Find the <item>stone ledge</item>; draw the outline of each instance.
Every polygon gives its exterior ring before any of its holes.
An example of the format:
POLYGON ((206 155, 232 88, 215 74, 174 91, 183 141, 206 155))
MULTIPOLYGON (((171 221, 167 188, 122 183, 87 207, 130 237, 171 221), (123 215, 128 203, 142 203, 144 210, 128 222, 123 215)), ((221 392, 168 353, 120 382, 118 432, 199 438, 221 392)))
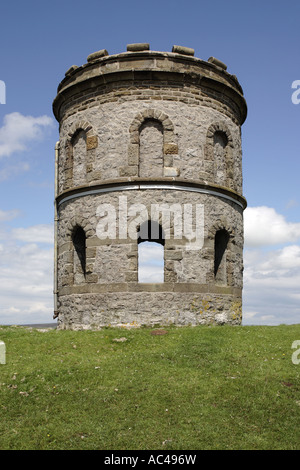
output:
MULTIPOLYGON (((124 185, 128 186, 132 186, 132 190, 156 189, 155 186, 160 184, 167 185, 167 189, 174 189, 174 184, 179 186, 174 190, 184 190, 184 187, 190 191, 194 189, 197 193, 197 189, 207 192, 212 191, 220 194, 220 198, 223 195, 231 198, 235 200, 245 209, 247 205, 247 201, 242 195, 231 189, 213 183, 209 183, 198 180, 193 180, 176 177, 166 177, 144 178, 135 176, 129 177, 120 177, 117 179, 107 180, 100 183, 92 183, 81 186, 71 188, 60 193, 57 198, 58 206, 65 197, 75 196, 78 197, 83 192, 97 191, 105 193, 106 189, 110 191, 121 191, 124 189, 124 185), (149 184, 149 188, 145 187, 149 184)), ((127 187, 126 189, 131 189, 127 187)))
POLYGON ((158 292, 165 293, 171 292, 178 293, 192 294, 193 293, 232 296, 240 297, 242 292, 242 289, 235 287, 222 287, 196 283, 182 283, 178 282, 162 283, 148 283, 126 282, 124 283, 111 283, 85 284, 61 287, 60 290, 60 296, 79 294, 116 293, 129 293, 131 294, 139 292, 152 293, 158 292))

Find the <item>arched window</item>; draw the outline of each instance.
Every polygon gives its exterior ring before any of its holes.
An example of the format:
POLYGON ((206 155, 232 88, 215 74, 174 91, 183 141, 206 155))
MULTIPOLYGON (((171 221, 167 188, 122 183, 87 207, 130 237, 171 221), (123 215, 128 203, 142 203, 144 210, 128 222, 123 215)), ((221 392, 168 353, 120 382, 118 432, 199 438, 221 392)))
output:
POLYGON ((153 221, 145 221, 140 227, 138 239, 138 282, 143 283, 164 283, 164 248, 165 242, 164 233, 161 225, 153 221))
POLYGON ((139 171, 139 176, 144 177, 156 177, 163 176, 163 169, 164 165, 163 158, 163 126, 158 120, 152 119, 146 119, 139 129, 140 152, 139 171))
POLYGON ((87 154, 86 156, 87 151, 86 142, 86 132, 82 129, 77 131, 73 137, 71 142, 72 146, 73 173, 73 185, 75 186, 84 184, 86 181, 86 162, 87 154))
POLYGON ((215 280, 218 284, 227 285, 227 262, 226 257, 229 240, 229 234, 226 229, 222 229, 217 231, 215 235, 214 258, 214 274, 215 280))
POLYGON ((86 269, 86 236, 85 232, 82 227, 78 226, 74 230, 72 234, 72 239, 74 250, 73 249, 74 255, 73 259, 74 279, 75 284, 81 283, 85 281, 86 269))
POLYGON ((216 131, 214 135, 214 158, 216 166, 215 182, 218 184, 225 185, 226 183, 226 176, 227 178, 226 172, 227 168, 226 153, 226 148, 228 143, 228 139, 225 132, 220 131, 216 131))

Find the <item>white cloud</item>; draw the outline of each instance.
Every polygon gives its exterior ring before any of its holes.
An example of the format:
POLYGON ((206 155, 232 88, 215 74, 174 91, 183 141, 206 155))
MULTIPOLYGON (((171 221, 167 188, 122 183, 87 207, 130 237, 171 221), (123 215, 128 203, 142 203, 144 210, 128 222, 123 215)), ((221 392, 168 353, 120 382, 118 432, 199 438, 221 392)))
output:
POLYGON ((146 262, 155 263, 160 263, 163 258, 163 247, 161 244, 153 242, 144 242, 139 244, 139 261, 142 263, 148 263, 146 262))
POLYGON ((255 247, 291 243, 297 242, 300 238, 300 223, 293 223, 287 222, 283 215, 277 213, 275 209, 264 206, 258 207, 249 207, 245 210, 244 215, 245 246, 249 247, 255 247))
POLYGON ((159 267, 155 266, 149 266, 141 266, 139 270, 139 282, 144 283, 160 283, 164 282, 164 276, 163 269, 159 267))
POLYGON ((3 222, 11 220, 19 216, 20 215, 20 211, 18 210, 14 210, 4 211, 0 209, 0 222, 3 222))
MULTIPOLYGON (((0 295, 1 299, 0 312, 0 324, 48 323, 52 321, 53 309, 53 226, 49 225, 38 225, 22 229, 3 230, 2 237, 0 263, 0 295)), ((5 213, 3 217, 5 220, 5 213)))
POLYGON ((244 255, 244 263, 245 267, 244 274, 243 306, 244 316, 244 324, 277 324, 284 323, 291 324, 300 322, 300 295, 299 291, 300 281, 300 245, 290 245, 282 248, 270 251, 265 251, 262 249, 246 249, 244 255))
POLYGON ((163 282, 164 278, 164 265, 163 261, 164 251, 163 246, 157 243, 144 242, 144 243, 139 244, 138 250, 139 270, 138 269, 139 277, 139 282, 148 283, 163 282))
POLYGON ((25 228, 17 228, 12 230, 11 234, 14 239, 22 241, 28 243, 52 243, 54 238, 53 224, 41 224, 25 228))
POLYGON ((268 259, 261 265, 264 269, 272 271, 276 270, 276 271, 280 270, 281 272, 285 272, 294 268, 300 268, 300 246, 296 245, 291 245, 283 248, 277 251, 275 257, 273 254, 269 254, 268 259))
POLYGON ((243 300, 244 324, 273 324, 286 323, 291 324, 300 322, 300 296, 299 292, 300 280, 300 246, 297 242, 300 238, 300 223, 292 223, 287 221, 284 216, 276 212, 274 208, 262 206, 258 207, 250 207, 245 210, 244 217, 245 226, 244 281, 243 300))
POLYGON ((14 112, 4 116, 3 125, 0 129, 0 158, 6 156, 10 156, 12 153, 26 150, 29 142, 42 139, 44 130, 54 124, 53 118, 45 115, 40 117, 24 116, 18 112, 14 112))
POLYGON ((258 311, 254 311, 246 310, 247 311, 243 311, 243 320, 246 321, 244 320, 248 321, 259 314, 259 312, 258 311))

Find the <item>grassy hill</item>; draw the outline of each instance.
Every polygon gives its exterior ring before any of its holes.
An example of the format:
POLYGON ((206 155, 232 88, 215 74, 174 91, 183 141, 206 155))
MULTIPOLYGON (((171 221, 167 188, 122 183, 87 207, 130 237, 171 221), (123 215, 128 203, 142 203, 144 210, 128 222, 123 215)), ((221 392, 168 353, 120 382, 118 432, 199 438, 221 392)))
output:
POLYGON ((292 363, 292 343, 300 338, 300 325, 283 326, 231 326, 168 327, 153 335, 155 328, 125 329, 106 328, 99 331, 59 331, 50 329, 45 331, 21 327, 0 327, 0 339, 6 343, 6 365, 0 365, 0 449, 104 449, 121 450, 264 449, 300 449, 300 365, 292 363))

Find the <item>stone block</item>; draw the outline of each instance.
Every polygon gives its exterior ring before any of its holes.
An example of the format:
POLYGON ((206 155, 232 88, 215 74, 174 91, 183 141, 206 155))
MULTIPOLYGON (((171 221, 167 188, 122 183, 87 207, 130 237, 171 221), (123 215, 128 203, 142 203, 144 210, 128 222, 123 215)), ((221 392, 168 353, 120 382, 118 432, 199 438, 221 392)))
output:
POLYGON ((227 65, 222 62, 214 57, 210 57, 207 61, 223 69, 224 70, 228 69, 227 68, 227 65))
POLYGON ((176 273, 175 273, 171 271, 166 271, 165 274, 164 279, 165 283, 176 283, 177 279, 176 273))
POLYGON ((73 65, 65 72, 65 76, 68 76, 69 75, 79 67, 77 65, 73 65))
POLYGON ((86 258, 95 258, 96 256, 96 247, 87 247, 86 250, 86 258))
POLYGON ((88 274, 92 274, 94 269, 94 264, 92 263, 90 264, 86 264, 86 273, 88 274))
POLYGON ((185 55, 194 56, 194 49, 187 47, 182 46, 174 45, 172 49, 172 52, 185 55))
POLYGON ((99 170, 94 170, 91 174, 91 180, 101 180, 102 178, 102 172, 99 170))
POLYGON ((178 153, 178 146, 176 144, 172 143, 168 143, 164 145, 164 154, 167 155, 177 155, 178 153))
POLYGON ((97 136, 87 136, 86 140, 86 144, 87 150, 89 150, 94 149, 98 147, 98 140, 97 136))
POLYGON ((168 250, 165 251, 165 256, 166 260, 175 260, 179 261, 182 260, 183 256, 182 251, 168 250))
POLYGON ((97 274, 87 274, 86 277, 86 281, 89 283, 96 283, 98 282, 98 278, 97 274))
POLYGON ((136 271, 130 271, 125 274, 125 278, 126 282, 136 282, 138 278, 138 272, 136 271))
POLYGON ((136 256, 134 257, 132 257, 128 259, 128 269, 133 271, 137 271, 138 269, 138 261, 136 256))
POLYGON ((72 284, 73 282, 74 277, 71 273, 70 275, 63 275, 61 279, 61 285, 63 286, 67 286, 72 284))
POLYGON ((149 50, 150 48, 150 47, 149 43, 135 43, 131 44, 128 44, 127 47, 127 51, 129 52, 133 52, 149 50))
POLYGON ((69 168, 65 170, 65 179, 68 180, 73 178, 73 169, 71 168, 69 168))
POLYGON ((87 60, 89 63, 95 61, 100 58, 107 56, 108 56, 108 53, 106 49, 101 49, 103 50, 100 50, 91 54, 87 57, 87 60))
POLYGON ((180 175, 180 170, 178 168, 170 167, 164 167, 164 176, 171 177, 176 177, 180 175))
POLYGON ((136 166, 129 166, 125 167, 121 167, 119 171, 119 175, 122 177, 123 176, 127 177, 126 176, 130 177, 131 176, 137 176, 138 171, 138 167, 136 166))
POLYGON ((165 155, 164 158, 164 163, 165 167, 172 167, 173 165, 173 156, 171 155, 165 155))
POLYGON ((86 167, 86 171, 87 173, 91 173, 93 170, 93 164, 91 163, 87 163, 86 167))
POLYGON ((136 144, 132 144, 128 149, 128 165, 133 166, 137 166, 139 162, 139 146, 136 144))
POLYGON ((73 251, 66 251, 65 253, 64 251, 63 258, 63 262, 65 265, 69 263, 69 264, 73 263, 73 251))

